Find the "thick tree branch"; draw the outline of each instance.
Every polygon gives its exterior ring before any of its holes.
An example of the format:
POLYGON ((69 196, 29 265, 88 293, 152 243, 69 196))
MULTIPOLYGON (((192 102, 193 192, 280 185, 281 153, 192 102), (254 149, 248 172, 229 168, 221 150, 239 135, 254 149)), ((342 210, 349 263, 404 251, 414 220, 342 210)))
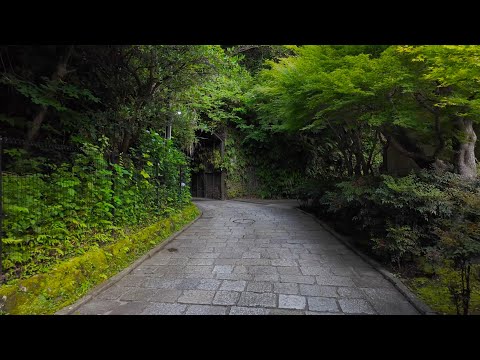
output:
MULTIPOLYGON (((28 149, 30 142, 35 139, 39 132, 48 110, 47 106, 43 105, 33 120, 32 125, 27 134, 25 149, 28 149)), ((54 81, 62 80, 68 73, 67 68, 67 64, 73 52, 74 45, 69 45, 64 56, 60 59, 58 63, 54 72, 51 77, 51 80, 54 81)))
POLYGON ((420 153, 414 152, 409 151, 402 146, 394 137, 388 134, 383 133, 383 135, 387 139, 389 144, 393 147, 399 152, 405 156, 410 158, 416 161, 431 163, 435 161, 435 158, 431 157, 428 157, 420 153))
POLYGON ((233 55, 236 55, 243 52, 256 48, 260 48, 263 45, 245 45, 240 47, 234 50, 233 55))
MULTIPOLYGON (((372 170, 372 161, 373 157, 377 144, 379 140, 378 131, 376 131, 375 135, 375 139, 369 153, 367 161, 367 168, 371 170, 372 170)), ((373 174, 373 171, 370 172, 373 174)))
POLYGON ((123 64, 127 70, 134 78, 136 82, 139 89, 143 88, 142 87, 142 83, 137 73, 134 69, 133 70, 127 60, 126 62, 125 59, 122 59, 123 64))
POLYGON ((420 105, 434 115, 434 121, 435 133, 438 139, 438 143, 433 155, 433 158, 436 158, 445 147, 445 142, 440 129, 440 114, 439 109, 432 105, 427 102, 433 102, 420 92, 414 93, 414 97, 420 105))

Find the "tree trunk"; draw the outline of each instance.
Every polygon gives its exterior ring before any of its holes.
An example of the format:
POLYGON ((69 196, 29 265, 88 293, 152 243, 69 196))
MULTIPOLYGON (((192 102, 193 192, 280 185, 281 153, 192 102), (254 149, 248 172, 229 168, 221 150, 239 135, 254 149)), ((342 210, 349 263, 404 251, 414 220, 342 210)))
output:
POLYGON ((363 175, 367 175, 368 174, 368 170, 367 166, 363 152, 363 148, 362 141, 360 137, 359 132, 355 132, 352 137, 353 138, 353 142, 356 162, 355 169, 355 173, 357 176, 361 176, 363 171, 363 175))
MULTIPOLYGON (((34 119, 31 127, 27 134, 27 142, 33 141, 37 136, 47 113, 47 106, 42 106, 40 110, 37 114, 34 119)), ((63 79, 68 72, 67 69, 67 63, 70 57, 71 53, 73 49, 73 45, 70 45, 66 53, 62 58, 57 65, 55 72, 52 75, 50 80, 55 81, 63 79)))
POLYGON ((472 121, 468 119, 456 118, 455 121, 455 125, 460 134, 461 138, 455 137, 453 141, 455 151, 453 157, 454 171, 464 177, 470 179, 476 178, 477 172, 475 158, 475 145, 477 137, 473 128, 472 121))
POLYGON ((33 120, 33 121, 32 125, 27 134, 27 142, 30 142, 34 140, 37 136, 41 126, 43 122, 47 112, 47 108, 46 106, 42 106, 40 110, 37 114, 33 120))
POLYGON ((124 154, 127 154, 128 150, 129 150, 130 144, 132 137, 130 133, 128 132, 127 131, 124 135, 123 140, 121 146, 120 152, 124 154))
POLYGON ((345 164, 345 166, 347 170, 348 176, 353 176, 353 168, 351 160, 351 153, 350 156, 349 156, 346 151, 342 149, 341 152, 344 158, 345 164))

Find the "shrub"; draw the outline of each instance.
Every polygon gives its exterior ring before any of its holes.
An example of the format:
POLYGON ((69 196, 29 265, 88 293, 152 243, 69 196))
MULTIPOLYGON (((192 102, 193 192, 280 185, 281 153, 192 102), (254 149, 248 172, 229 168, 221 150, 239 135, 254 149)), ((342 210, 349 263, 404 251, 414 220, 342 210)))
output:
POLYGON ((449 275, 448 288, 459 313, 467 314, 472 290, 473 266, 480 256, 480 181, 467 181, 454 174, 448 173, 441 175, 424 171, 400 178, 396 178, 386 175, 374 178, 363 178, 339 183, 333 191, 327 191, 320 201, 328 213, 342 219, 346 219, 357 232, 366 234, 370 239, 371 249, 382 259, 396 264, 399 270, 404 262, 414 265, 424 259, 432 266, 434 276, 443 276, 434 269, 449 269, 457 275, 449 275))

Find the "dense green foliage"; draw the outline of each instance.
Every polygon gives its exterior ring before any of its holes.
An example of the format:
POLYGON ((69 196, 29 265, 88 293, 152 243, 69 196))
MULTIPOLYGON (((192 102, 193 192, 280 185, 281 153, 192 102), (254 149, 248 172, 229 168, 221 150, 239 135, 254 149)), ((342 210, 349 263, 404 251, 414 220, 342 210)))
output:
POLYGON ((114 241, 127 228, 149 224, 183 206, 189 202, 190 196, 187 188, 180 186, 180 167, 184 167, 182 179, 186 183, 188 175, 185 155, 176 149, 170 140, 165 140, 154 132, 150 132, 133 159, 121 158, 118 163, 108 163, 103 156, 104 148, 88 144, 84 145, 81 152, 74 155, 72 163, 63 163, 59 165, 50 165, 51 171, 46 174, 18 174, 6 172, 3 178, 4 184, 4 210, 7 216, 4 222, 4 231, 6 235, 4 239, 3 266, 8 279, 17 276, 25 277, 47 269, 59 259, 81 254, 93 247, 101 246, 114 241))

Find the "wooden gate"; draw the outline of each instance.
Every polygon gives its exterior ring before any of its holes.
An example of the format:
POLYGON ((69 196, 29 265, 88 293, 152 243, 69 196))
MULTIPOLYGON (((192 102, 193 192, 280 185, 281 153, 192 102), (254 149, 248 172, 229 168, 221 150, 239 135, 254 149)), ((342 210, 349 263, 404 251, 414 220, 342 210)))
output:
POLYGON ((206 172, 204 173, 200 173, 192 174, 192 182, 191 189, 193 197, 199 197, 206 198, 222 200, 222 191, 224 191, 222 184, 223 177, 222 176, 222 172, 206 172))

